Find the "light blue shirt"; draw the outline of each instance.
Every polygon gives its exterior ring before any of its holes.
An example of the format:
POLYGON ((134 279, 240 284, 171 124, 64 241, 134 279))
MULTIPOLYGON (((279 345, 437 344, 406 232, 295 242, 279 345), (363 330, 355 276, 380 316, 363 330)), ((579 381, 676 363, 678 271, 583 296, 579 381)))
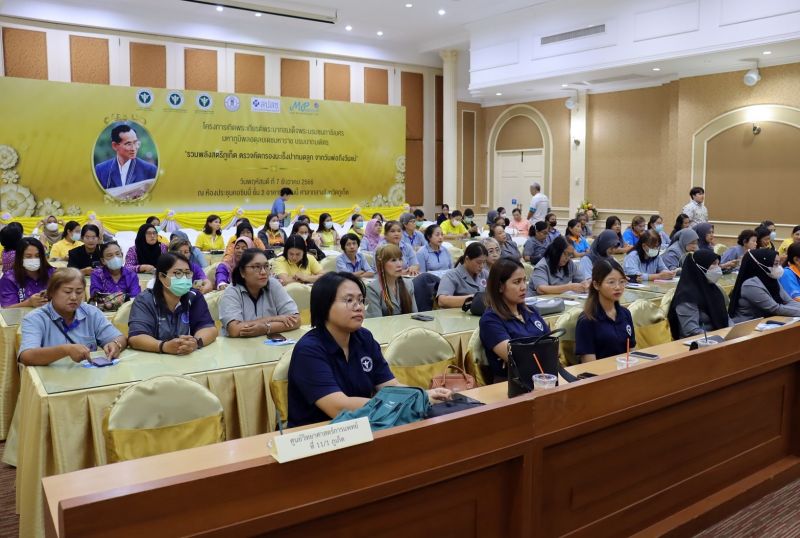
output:
POLYGON ((416 256, 420 272, 427 272, 452 269, 453 265, 452 259, 447 249, 440 247, 439 251, 434 251, 428 244, 418 251, 416 256))
MULTIPOLYGON (((417 265, 417 261, 416 254, 411 246, 407 243, 401 240, 399 244, 403 259, 403 269, 406 269, 412 266, 417 265)), ((376 249, 376 252, 382 245, 388 243, 384 240, 381 240, 376 249)))
POLYGON ((101 348, 113 340, 121 336, 120 331, 111 324, 99 309, 83 302, 76 311, 73 326, 67 328, 62 317, 53 308, 51 302, 31 312, 23 318, 21 325, 21 342, 18 353, 18 358, 25 350, 71 344, 83 344, 93 351, 101 348))
POLYGON ((285 201, 281 197, 277 197, 274 201, 272 205, 271 212, 277 215, 281 213, 285 213, 285 201))
POLYGON ((357 252, 355 262, 351 262, 347 255, 343 253, 336 258, 336 267, 337 271, 342 272, 356 273, 357 272, 374 272, 374 269, 369 264, 361 252, 357 252))
POLYGON ((423 234, 417 230, 415 230, 410 238, 405 230, 403 230, 401 238, 401 242, 405 243, 412 247, 416 251, 423 247, 427 244, 423 234))
POLYGON ((637 251, 633 250, 624 257, 624 270, 626 275, 641 275, 643 281, 648 281, 652 275, 669 270, 660 256, 654 258, 650 258, 645 262, 641 262, 637 251))
POLYGON ((591 278, 593 269, 593 262, 589 256, 585 256, 580 258, 578 267, 581 280, 591 278))

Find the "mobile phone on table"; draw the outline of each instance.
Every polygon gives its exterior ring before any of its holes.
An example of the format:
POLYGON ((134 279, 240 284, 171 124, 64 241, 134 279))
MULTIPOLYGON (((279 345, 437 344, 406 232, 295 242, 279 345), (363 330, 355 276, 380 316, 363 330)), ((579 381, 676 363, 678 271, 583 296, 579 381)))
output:
POLYGON ((598 375, 590 372, 583 372, 577 375, 578 380, 579 379, 586 379, 597 376, 598 375))
POLYGON ((640 351, 634 351, 630 352, 630 357, 635 357, 644 359, 649 360, 655 360, 660 358, 658 355, 644 352, 640 351))
POLYGON ((434 317, 429 315, 421 314, 414 314, 410 316, 411 319, 421 321, 433 321, 434 317))
POLYGON ((109 366, 113 364, 112 360, 107 358, 104 351, 94 351, 90 353, 89 362, 93 365, 99 367, 109 366))
POLYGON ((286 341, 286 337, 281 334, 272 334, 268 336, 268 340, 272 342, 282 342, 286 341))

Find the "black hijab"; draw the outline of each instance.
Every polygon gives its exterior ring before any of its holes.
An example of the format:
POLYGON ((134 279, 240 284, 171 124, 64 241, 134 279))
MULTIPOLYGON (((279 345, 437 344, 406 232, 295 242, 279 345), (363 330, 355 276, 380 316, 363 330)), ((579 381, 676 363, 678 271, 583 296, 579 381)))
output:
POLYGON ((705 273, 709 268, 719 257, 711 250, 705 249, 686 256, 683 262, 681 276, 668 312, 668 319, 673 339, 680 339, 680 324, 678 320, 676 309, 678 305, 686 303, 695 304, 701 312, 705 312, 710 319, 714 330, 723 328, 728 326, 728 315, 725 305, 725 300, 722 290, 716 285, 707 280, 705 273))
POLYGON ((608 249, 619 246, 620 242, 617 233, 610 229, 606 229, 599 234, 592 244, 588 256, 591 260, 593 264, 604 259, 609 259, 607 253, 608 249))
POLYGON ((153 245, 148 244, 146 240, 146 232, 151 229, 156 230, 155 226, 151 224, 142 224, 138 230, 135 241, 135 246, 137 257, 138 265, 148 265, 157 266, 159 257, 162 254, 160 241, 156 237, 156 243, 153 245))
POLYGON ((741 293, 741 288, 744 282, 753 277, 758 278, 763 284, 774 300, 779 304, 783 304, 783 300, 780 293, 781 289, 778 280, 772 278, 769 273, 778 254, 776 251, 766 248, 761 248, 748 251, 743 257, 739 273, 735 284, 730 296, 729 312, 732 317, 737 308, 741 293))

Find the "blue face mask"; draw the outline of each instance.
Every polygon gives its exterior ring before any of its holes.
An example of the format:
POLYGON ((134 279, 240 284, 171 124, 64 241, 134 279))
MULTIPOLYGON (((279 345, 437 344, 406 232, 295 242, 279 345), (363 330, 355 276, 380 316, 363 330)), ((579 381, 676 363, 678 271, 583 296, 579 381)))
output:
POLYGON ((111 270, 118 270, 122 268, 124 264, 123 258, 119 256, 112 257, 114 258, 106 260, 106 266, 111 270))
POLYGON ((72 240, 76 242, 81 240, 81 235, 79 232, 77 233, 72 234, 72 240))
POLYGON ((189 277, 171 277, 169 289, 175 296, 181 297, 190 291, 192 287, 192 279, 189 277))
POLYGON ((662 224, 656 224, 655 227, 655 231, 659 233, 663 232, 664 228, 664 225, 662 224))

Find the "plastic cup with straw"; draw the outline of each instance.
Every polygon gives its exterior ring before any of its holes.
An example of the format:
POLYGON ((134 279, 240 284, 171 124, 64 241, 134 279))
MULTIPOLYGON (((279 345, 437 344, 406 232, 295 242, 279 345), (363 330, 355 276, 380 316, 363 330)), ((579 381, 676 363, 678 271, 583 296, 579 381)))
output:
POLYGON ((539 389, 547 389, 554 388, 557 383, 557 377, 554 375, 545 373, 536 353, 534 353, 533 357, 540 372, 541 373, 532 375, 533 386, 534 390, 539 389))

